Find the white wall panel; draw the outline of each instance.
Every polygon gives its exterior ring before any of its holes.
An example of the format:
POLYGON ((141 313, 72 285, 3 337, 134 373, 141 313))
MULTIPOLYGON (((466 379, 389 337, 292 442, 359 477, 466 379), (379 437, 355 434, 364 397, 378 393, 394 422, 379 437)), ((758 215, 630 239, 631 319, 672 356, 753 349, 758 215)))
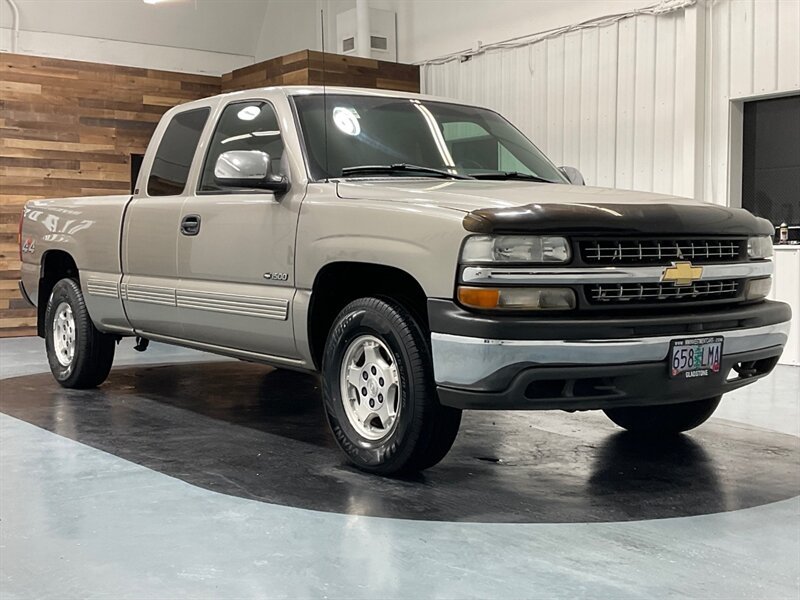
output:
MULTIPOLYGON (((534 141, 543 145, 542 150, 551 155, 552 160, 560 165, 564 165, 564 134, 565 112, 564 92, 565 88, 565 37, 561 36, 546 41, 547 49, 547 70, 536 84, 545 86, 547 90, 547 103, 544 107, 540 107, 531 117, 536 120, 547 119, 546 139, 534 141)), ((528 131, 527 127, 524 131, 528 131)))
POLYGON ((777 44, 778 49, 776 57, 777 61, 777 83, 776 88, 781 90, 800 89, 800 2, 789 0, 781 0, 778 5, 777 14, 777 44))
POLYGON ((677 152, 676 131, 678 124, 676 119, 678 82, 677 77, 677 33, 679 24, 677 19, 654 19, 655 29, 654 36, 655 55, 653 57, 654 63, 665 67, 655 71, 654 100, 653 152, 652 189, 657 192, 681 192, 675 187, 674 173, 683 166, 674 159, 677 152))
MULTIPOLYGON (((106 39, 146 45, 192 49, 218 53, 251 56, 264 18, 267 2, 254 2, 250 0, 227 0, 223 2, 169 2, 161 5, 144 3, 140 0, 115 0, 111 1, 85 0, 15 0, 19 13, 19 27, 21 31, 58 34, 84 38, 106 39)), ((0 5, 0 23, 11 28, 12 12, 4 0, 0 5)))
POLYGON ((617 24, 599 30, 598 71, 598 121, 597 125, 596 166, 597 170, 594 181, 598 186, 613 187, 616 182, 616 163, 617 93, 618 84, 617 75, 617 69, 605 70, 601 73, 599 65, 610 65, 617 64, 618 58, 618 45, 617 41, 619 33, 617 24))
POLYGON ((564 105, 563 124, 563 154, 562 163, 566 159, 576 164, 580 153, 581 82, 582 46, 582 33, 574 33, 564 36, 564 91, 569 90, 569 93, 563 93, 562 100, 564 105))
POLYGON ((617 79, 616 101, 617 107, 617 126, 615 134, 616 156, 616 170, 612 187, 618 187, 628 189, 633 188, 634 170, 634 148, 633 141, 635 137, 635 104, 636 100, 635 87, 636 53, 636 23, 634 19, 629 19, 619 24, 617 79))
MULTIPOLYGON (((757 90, 772 90, 777 88, 778 45, 776 36, 778 24, 778 0, 759 0, 759 7, 754 13, 752 33, 753 55, 753 65, 762 65, 769 68, 754 68, 753 74, 752 89, 757 90)), ((795 38, 800 32, 796 31, 795 38)))
MULTIPOLYGON (((538 111, 546 111, 548 99, 548 87, 545 83, 547 79, 548 51, 546 43, 532 45, 529 49, 529 54, 532 73, 529 79, 531 91, 531 108, 530 115, 538 111)), ((531 116, 528 124, 519 123, 518 125, 529 131, 532 138, 542 144, 547 139, 548 123, 546 118, 535 119, 531 116)), ((521 106, 525 104, 525 99, 522 100, 521 106)))
POLYGON ((741 145, 741 106, 732 103, 756 97, 788 93, 800 93, 800 0, 724 0, 711 4, 707 21, 708 59, 710 71, 707 83, 705 146, 706 176, 703 197, 708 200, 724 204, 738 204, 740 191, 741 145))
MULTIPOLYGON (((419 62, 475 47, 477 43, 487 44, 590 19, 642 8, 654 4, 656 0, 395 0, 369 0, 377 8, 389 8, 398 11, 400 62, 419 62)), ((340 8, 352 7, 354 0, 319 0, 335 14, 340 8)))
POLYGON ((455 61, 437 65, 423 65, 423 91, 478 102, 502 111, 557 163, 578 166, 589 184, 697 197, 723 204, 731 202, 731 181, 742 153, 731 146, 731 120, 740 117, 733 100, 800 90, 800 0, 717 0, 658 16, 638 15, 608 26, 571 32, 524 47, 492 50, 463 62, 455 61))
POLYGON ((578 152, 579 162, 587 176, 593 181, 597 181, 598 170, 597 166, 599 115, 599 81, 600 77, 599 60, 599 37, 598 30, 589 30, 581 38, 581 50, 580 55, 581 65, 579 81, 580 91, 580 101, 578 113, 579 123, 577 135, 579 146, 578 152))
POLYGON ((775 269, 774 281, 769 297, 770 299, 782 301, 788 303, 792 309, 793 317, 792 325, 788 341, 781 357, 780 363, 800 366, 800 318, 797 317, 800 313, 800 248, 789 246, 776 246, 774 257, 775 269))
MULTIPOLYGON (((728 10, 724 12, 720 11, 720 16, 725 15, 728 20, 727 26, 713 15, 716 9, 712 7, 712 18, 715 29, 714 33, 719 33, 721 38, 727 33, 729 48, 728 53, 720 53, 723 63, 727 63, 728 69, 730 74, 729 91, 732 96, 742 96, 750 94, 753 88, 754 22, 754 0, 734 0, 727 5, 728 10)), ((721 4, 717 7, 722 8, 721 4)))
MULTIPOLYGON (((98 38, 23 30, 19 32, 17 43, 17 53, 135 67, 219 76, 223 74, 253 63, 253 57, 209 51, 113 40, 98 38)), ((0 28, 0 52, 11 52, 13 31, 7 28, 0 28)))
POLYGON ((588 184, 676 193, 682 190, 683 178, 675 174, 675 169, 682 170, 681 151, 683 136, 677 131, 676 102, 677 65, 680 57, 679 35, 682 12, 657 17, 642 15, 609 26, 572 32, 523 47, 490 51, 473 57, 467 61, 423 66, 423 89, 428 93, 479 102, 504 113, 558 164, 576 166, 582 171, 588 184))
MULTIPOLYGON (((657 71, 666 68, 671 68, 671 64, 659 65, 655 62, 655 40, 656 36, 655 17, 644 17, 633 19, 636 26, 636 57, 633 89, 635 93, 634 116, 634 172, 633 189, 653 190, 654 153, 655 101, 655 76, 657 71)), ((670 57, 669 61, 674 61, 674 57, 670 57)))

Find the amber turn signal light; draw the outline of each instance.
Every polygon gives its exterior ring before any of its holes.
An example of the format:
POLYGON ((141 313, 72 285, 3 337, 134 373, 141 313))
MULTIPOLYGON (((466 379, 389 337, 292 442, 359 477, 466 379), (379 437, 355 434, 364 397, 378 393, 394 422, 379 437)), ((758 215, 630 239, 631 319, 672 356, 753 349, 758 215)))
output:
POLYGON ((535 287, 493 288, 471 287, 459 287, 457 291, 457 298, 464 307, 486 310, 569 310, 576 308, 576 298, 574 292, 568 288, 535 287))
POLYGON ((474 308, 489 309, 497 308, 500 297, 500 291, 496 289, 486 288, 458 287, 458 301, 465 306, 474 308))

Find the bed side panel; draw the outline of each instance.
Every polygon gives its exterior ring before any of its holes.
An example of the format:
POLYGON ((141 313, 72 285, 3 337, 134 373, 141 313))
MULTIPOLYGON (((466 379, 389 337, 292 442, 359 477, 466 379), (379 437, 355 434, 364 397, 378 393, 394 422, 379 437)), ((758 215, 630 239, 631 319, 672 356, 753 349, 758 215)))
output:
POLYGON ((24 208, 22 238, 23 242, 32 241, 33 251, 23 252, 22 278, 26 289, 35 303, 38 297, 39 280, 42 275, 41 265, 49 252, 61 251, 70 255, 79 269, 81 286, 91 318, 99 329, 105 331, 130 332, 119 293, 121 277, 120 250, 120 234, 123 217, 130 195, 40 200, 28 202, 24 208))

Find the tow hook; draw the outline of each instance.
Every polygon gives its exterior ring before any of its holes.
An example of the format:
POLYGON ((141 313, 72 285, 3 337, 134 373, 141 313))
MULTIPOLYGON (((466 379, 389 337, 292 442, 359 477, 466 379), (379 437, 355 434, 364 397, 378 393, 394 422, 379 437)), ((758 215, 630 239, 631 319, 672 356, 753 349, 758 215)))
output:
POLYGON ((139 352, 143 352, 146 351, 149 345, 149 340, 138 336, 136 338, 136 343, 133 349, 139 352))

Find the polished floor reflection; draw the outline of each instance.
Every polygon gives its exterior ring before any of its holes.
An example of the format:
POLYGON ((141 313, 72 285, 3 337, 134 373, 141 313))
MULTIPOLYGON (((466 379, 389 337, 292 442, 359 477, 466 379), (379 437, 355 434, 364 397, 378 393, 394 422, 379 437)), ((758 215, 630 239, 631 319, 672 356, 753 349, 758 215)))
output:
POLYGON ((62 390, 47 373, 5 380, 0 412, 209 490, 289 506, 342 513, 427 520, 494 522, 565 522, 614 521, 686 516, 746 508, 790 498, 800 489, 800 450, 797 437, 711 422, 693 433, 658 441, 621 432, 600 413, 467 412, 456 445, 441 465, 413 478, 389 479, 362 474, 343 462, 324 423, 317 377, 238 362, 120 368, 96 391, 62 390))
POLYGON ((407 597, 770 598, 797 598, 800 591, 800 369, 782 366, 770 377, 725 399, 716 417, 694 432, 661 444, 625 435, 598 413, 466 413, 461 435, 447 460, 416 479, 383 479, 361 474, 344 463, 330 440, 320 409, 316 378, 155 345, 142 356, 121 345, 115 371, 105 386, 91 393, 60 390, 47 373, 40 340, 0 341, 0 598, 286 597, 385 598, 407 597))

